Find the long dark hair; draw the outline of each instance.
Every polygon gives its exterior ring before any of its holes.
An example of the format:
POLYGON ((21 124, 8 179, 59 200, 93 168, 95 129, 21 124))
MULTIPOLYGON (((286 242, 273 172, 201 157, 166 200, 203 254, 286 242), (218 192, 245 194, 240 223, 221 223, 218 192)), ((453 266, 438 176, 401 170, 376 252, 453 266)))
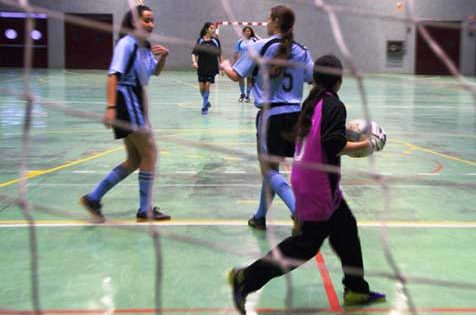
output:
POLYGON ((254 32, 253 28, 249 26, 244 26, 246 27, 243 27, 242 31, 242 35, 247 29, 249 29, 251 33, 250 38, 256 38, 255 32, 254 32))
POLYGON ((119 39, 127 35, 131 30, 135 29, 134 22, 134 15, 136 14, 137 18, 141 18, 144 11, 153 11, 147 6, 143 5, 139 5, 134 8, 128 11, 124 16, 122 20, 121 25, 119 32, 119 39), (132 11, 135 10, 135 13, 132 11))
POLYGON ((318 102, 323 96, 325 92, 329 92, 334 93, 333 88, 340 81, 342 81, 342 73, 343 67, 341 61, 333 55, 326 55, 317 59, 314 64, 313 75, 314 85, 308 96, 303 103, 301 113, 300 113, 296 127, 296 134, 298 140, 306 137, 310 131, 312 124, 312 115, 313 117, 315 107, 318 102))
MULTIPOLYGON (((280 60, 287 60, 291 52, 294 36, 293 32, 293 28, 295 21, 295 15, 293 11, 289 8, 283 5, 279 5, 271 8, 270 16, 272 20, 279 19, 279 30, 282 37, 278 49, 274 58, 280 60)), ((282 70, 282 66, 277 66, 275 65, 271 67, 270 74, 272 77, 279 76, 282 70)))
POLYGON ((200 37, 201 37, 205 36, 209 27, 215 23, 212 22, 205 22, 201 30, 200 31, 200 37))

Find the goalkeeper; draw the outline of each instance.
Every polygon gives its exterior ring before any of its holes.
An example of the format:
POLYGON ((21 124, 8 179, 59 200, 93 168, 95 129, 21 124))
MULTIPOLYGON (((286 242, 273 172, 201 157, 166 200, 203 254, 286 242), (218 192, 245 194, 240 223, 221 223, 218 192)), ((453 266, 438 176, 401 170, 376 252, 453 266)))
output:
POLYGON ((244 305, 248 294, 258 290, 270 280, 296 268, 317 254, 324 240, 328 237, 332 247, 339 257, 343 268, 344 305, 348 306, 369 304, 386 300, 384 294, 370 291, 369 286, 365 279, 362 255, 356 220, 346 202, 340 189, 340 155, 365 148, 379 151, 382 147, 382 142, 375 135, 373 141, 347 142, 345 136, 346 109, 337 94, 342 82, 342 64, 336 57, 328 55, 320 58, 315 62, 313 77, 314 86, 304 103, 297 124, 297 139, 291 180, 296 199, 296 215, 301 224, 298 233, 285 239, 264 257, 243 269, 235 268, 230 271, 229 278, 232 287, 235 306, 241 313, 245 314, 244 305), (316 167, 325 164, 332 166, 334 170, 323 170, 316 167), (274 252, 278 252, 282 259, 278 259, 274 252), (335 70, 329 74, 329 69, 335 70))

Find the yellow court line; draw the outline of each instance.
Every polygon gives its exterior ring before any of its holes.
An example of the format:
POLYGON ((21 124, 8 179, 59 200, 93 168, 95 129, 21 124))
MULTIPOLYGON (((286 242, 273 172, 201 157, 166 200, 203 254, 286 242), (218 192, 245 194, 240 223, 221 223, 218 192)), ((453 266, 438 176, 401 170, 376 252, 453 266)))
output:
MULTIPOLYGON (((123 148, 122 146, 114 148, 98 153, 94 154, 90 156, 54 167, 49 169, 41 170, 30 171, 25 177, 25 179, 29 179, 54 172, 60 170, 73 166, 86 162, 99 158, 111 153, 119 150, 123 148)), ((22 179, 20 178, 1 183, 0 184, 0 188, 6 187, 17 183, 22 179)))
POLYGON ((417 150, 428 153, 448 159, 473 166, 476 166, 476 162, 463 159, 462 159, 458 157, 445 154, 429 149, 415 145, 411 143, 399 140, 392 139, 391 141, 406 145, 412 149, 417 150))

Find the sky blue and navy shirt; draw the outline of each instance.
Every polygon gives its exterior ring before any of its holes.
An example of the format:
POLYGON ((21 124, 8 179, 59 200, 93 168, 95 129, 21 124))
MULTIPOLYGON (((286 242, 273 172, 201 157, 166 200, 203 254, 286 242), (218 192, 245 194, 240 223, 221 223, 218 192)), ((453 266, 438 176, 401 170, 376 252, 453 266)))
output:
POLYGON ((111 63, 108 74, 120 73, 119 85, 130 85, 137 86, 138 83, 143 86, 148 84, 151 75, 155 73, 157 61, 149 48, 139 45, 137 39, 130 35, 126 35, 118 41, 114 49, 113 57, 111 63), (128 64, 132 57, 133 52, 136 44, 138 48, 137 48, 135 60, 129 72, 125 74, 128 64))
MULTIPOLYGON (((288 61, 293 62, 300 65, 300 67, 286 67, 282 75, 276 78, 270 80, 270 90, 268 103, 273 104, 287 104, 300 105, 302 98, 304 82, 312 83, 313 79, 313 61, 307 49, 294 41, 288 61)), ((254 43, 249 45, 246 53, 242 54, 233 67, 233 68, 241 78, 252 76, 254 70, 257 65, 256 61, 252 58, 251 53, 253 52, 259 55, 264 45, 275 38, 279 39, 282 35, 275 35, 268 38, 259 40, 254 43)), ((266 103, 264 86, 263 88, 264 81, 260 69, 254 78, 253 90, 252 89, 256 107, 261 108, 266 103)), ((279 41, 270 45, 264 53, 264 58, 271 59, 275 56, 279 45, 279 41)))
POLYGON ((258 39, 254 37, 252 37, 248 39, 244 38, 241 38, 235 43, 234 48, 234 52, 239 54, 238 55, 240 56, 247 51, 248 45, 255 43, 258 39))

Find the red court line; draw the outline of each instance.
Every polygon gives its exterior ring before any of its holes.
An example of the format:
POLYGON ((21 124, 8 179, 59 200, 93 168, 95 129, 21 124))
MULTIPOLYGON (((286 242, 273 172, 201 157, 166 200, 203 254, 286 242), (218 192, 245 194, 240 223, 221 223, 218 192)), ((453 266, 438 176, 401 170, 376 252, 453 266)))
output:
POLYGON ((343 310, 340 304, 331 279, 328 270, 327 270, 323 256, 319 252, 315 257, 316 263, 320 273, 326 293, 330 308, 332 312, 342 312, 343 310))

